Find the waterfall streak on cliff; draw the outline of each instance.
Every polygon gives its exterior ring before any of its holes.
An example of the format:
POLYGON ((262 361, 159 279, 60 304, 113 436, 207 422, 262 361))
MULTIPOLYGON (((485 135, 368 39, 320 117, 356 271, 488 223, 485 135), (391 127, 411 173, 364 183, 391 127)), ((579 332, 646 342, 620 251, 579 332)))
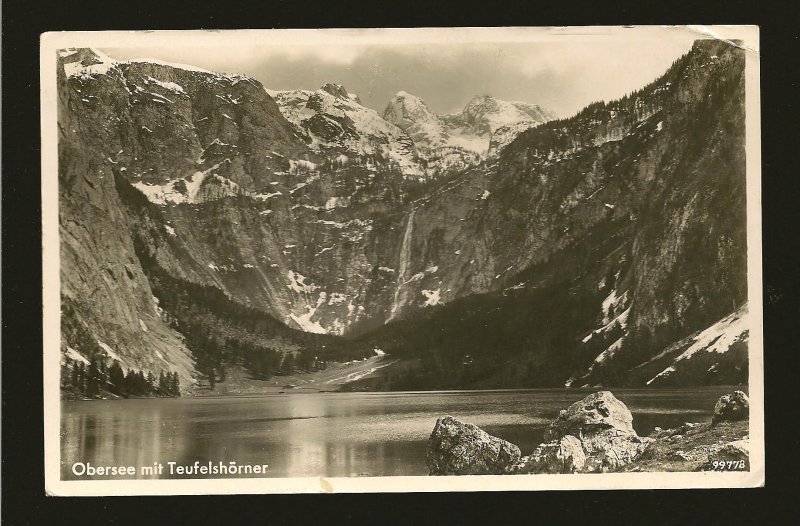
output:
POLYGON ((413 223, 415 210, 412 210, 408 217, 401 248, 400 261, 394 298, 390 315, 387 321, 390 321, 395 318, 399 305, 402 289, 406 282, 406 275, 411 261, 411 243, 413 231, 413 223))

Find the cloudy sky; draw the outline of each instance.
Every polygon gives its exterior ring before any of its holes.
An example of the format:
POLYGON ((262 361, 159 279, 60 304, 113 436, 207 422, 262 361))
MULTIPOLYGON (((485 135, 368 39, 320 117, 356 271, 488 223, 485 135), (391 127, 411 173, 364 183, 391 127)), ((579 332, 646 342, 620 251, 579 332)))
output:
POLYGON ((102 51, 117 59, 151 58, 192 65, 219 72, 248 74, 270 89, 317 89, 326 82, 342 83, 349 92, 358 94, 365 105, 381 111, 396 92, 402 90, 422 97, 433 111, 443 113, 457 112, 475 95, 488 95, 507 100, 521 100, 540 105, 565 118, 596 100, 611 100, 643 86, 663 73, 675 59, 688 51, 698 34, 677 29, 623 30, 600 34, 588 30, 578 31, 574 29, 555 34, 536 32, 478 33, 435 33, 435 38, 375 38, 362 31, 333 35, 325 32, 290 34, 272 32, 268 38, 219 38, 194 39, 191 43, 177 39, 169 46, 139 45, 128 47, 101 47, 102 51))

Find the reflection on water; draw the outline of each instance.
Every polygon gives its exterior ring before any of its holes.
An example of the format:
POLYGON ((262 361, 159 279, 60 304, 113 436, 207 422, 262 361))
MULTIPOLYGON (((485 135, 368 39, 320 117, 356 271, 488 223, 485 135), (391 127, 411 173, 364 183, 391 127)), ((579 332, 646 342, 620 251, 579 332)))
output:
MULTIPOLYGON (((465 392, 366 393, 313 393, 214 398, 153 399, 62 402, 62 479, 77 479, 70 469, 76 461, 98 466, 137 466, 136 478, 151 478, 138 468, 163 463, 165 468, 162 478, 171 476, 165 470, 169 461, 182 465, 215 463, 268 464, 267 477, 427 475, 425 460, 426 441, 438 417, 448 414, 480 426, 488 432, 519 445, 525 455, 540 443, 545 425, 562 410, 591 391, 556 389, 465 392)), ((732 388, 714 387, 689 390, 617 390, 613 391, 634 413, 634 426, 640 434, 647 434, 656 426, 673 427, 687 421, 708 421, 716 399, 732 388)))

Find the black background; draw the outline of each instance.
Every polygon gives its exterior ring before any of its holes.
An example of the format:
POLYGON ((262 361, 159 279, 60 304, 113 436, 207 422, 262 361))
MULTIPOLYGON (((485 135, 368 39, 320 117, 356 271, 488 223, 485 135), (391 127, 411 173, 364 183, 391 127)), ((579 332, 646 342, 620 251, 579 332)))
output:
POLYGON ((627 523, 710 524, 799 523, 800 437, 797 430, 800 339, 800 311, 796 307, 798 265, 796 219, 800 165, 797 71, 800 60, 800 11, 788 2, 719 1, 683 2, 542 2, 485 0, 481 2, 341 2, 305 1, 219 2, 146 0, 54 2, 14 0, 2 4, 2 272, 2 411, 2 512, 3 524, 293 524, 384 523, 501 524, 627 523), (296 28, 339 27, 540 26, 557 25, 684 24, 758 24, 761 28, 762 157, 767 454, 766 488, 745 490, 627 491, 416 494, 59 498, 44 495, 42 394, 40 138, 39 113, 39 34, 46 31, 81 30, 296 28))

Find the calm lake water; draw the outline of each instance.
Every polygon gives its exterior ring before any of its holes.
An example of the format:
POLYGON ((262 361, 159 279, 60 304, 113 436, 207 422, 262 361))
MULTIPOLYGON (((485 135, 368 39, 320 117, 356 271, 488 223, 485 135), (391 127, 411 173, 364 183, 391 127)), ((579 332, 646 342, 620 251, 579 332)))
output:
MULTIPOLYGON (((427 475, 425 452, 428 438, 438 417, 448 414, 519 445, 525 455, 540 443, 545 426, 560 411, 594 390, 555 389, 452 392, 433 392, 284 394, 232 397, 87 401, 62 402, 62 479, 110 478, 73 475, 72 463, 81 462, 97 466, 136 466, 138 474, 122 478, 149 478, 138 467, 160 462, 166 466, 161 478, 207 478, 200 476, 183 477, 166 473, 168 461, 183 465, 212 462, 269 465, 266 475, 245 475, 275 477, 427 475)), ((682 423, 709 421, 716 398, 737 388, 717 387, 687 390, 614 390, 614 394, 632 410, 635 430, 644 436, 656 426, 672 428, 682 423)))

